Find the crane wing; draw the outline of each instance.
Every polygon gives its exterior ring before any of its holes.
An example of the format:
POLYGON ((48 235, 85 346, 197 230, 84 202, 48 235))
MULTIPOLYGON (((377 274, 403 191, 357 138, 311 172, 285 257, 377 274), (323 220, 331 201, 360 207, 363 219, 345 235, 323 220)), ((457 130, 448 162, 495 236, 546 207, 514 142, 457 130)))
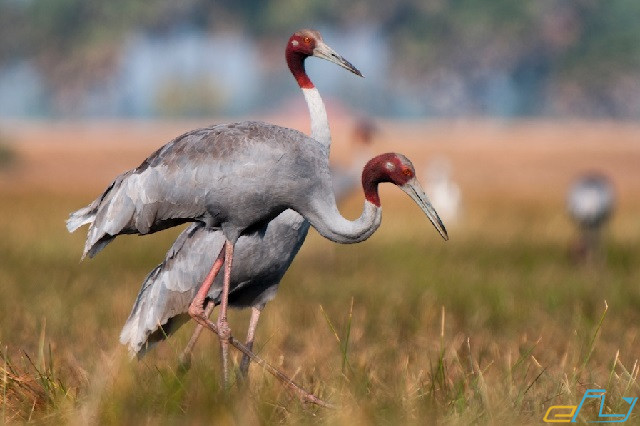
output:
POLYGON ((120 337, 121 343, 128 346, 130 354, 141 356, 155 343, 172 333, 188 320, 187 309, 225 241, 222 232, 209 229, 201 223, 195 222, 182 232, 172 246, 163 262, 151 271, 144 281, 131 312, 122 330, 120 337))
POLYGON ((93 257, 117 236, 121 234, 148 234, 189 221, 197 221, 205 212, 204 192, 194 190, 193 182, 206 180, 203 168, 198 167, 199 163, 215 157, 208 152, 216 147, 215 139, 224 133, 225 126, 213 126, 208 128, 194 130, 183 134, 154 152, 136 168, 123 173, 117 177, 99 197, 87 206, 71 214, 67 222, 67 228, 71 233, 84 224, 91 224, 84 249, 83 256, 93 257))
POLYGON ((244 122, 209 127, 188 132, 159 149, 146 159, 140 166, 117 177, 102 195, 88 206, 72 214, 66 224, 70 232, 84 224, 91 223, 83 255, 92 257, 119 234, 148 234, 187 222, 200 221, 215 229, 225 222, 233 222, 234 232, 241 232, 258 221, 279 213, 290 193, 287 186, 293 182, 311 184, 315 183, 313 168, 327 159, 325 149, 299 131, 258 122, 244 122), (310 152, 306 156, 299 153, 302 149, 310 152))

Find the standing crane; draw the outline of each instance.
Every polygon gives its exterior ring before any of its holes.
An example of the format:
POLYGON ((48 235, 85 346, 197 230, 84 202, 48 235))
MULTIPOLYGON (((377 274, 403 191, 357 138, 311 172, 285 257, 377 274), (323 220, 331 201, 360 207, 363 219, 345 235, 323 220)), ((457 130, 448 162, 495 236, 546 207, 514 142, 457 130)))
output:
MULTIPOLYGON (((120 234, 150 234, 185 222, 201 222, 210 229, 221 230, 225 238, 224 245, 187 311, 195 320, 209 328, 209 323, 204 310, 204 304, 213 281, 224 264, 224 276, 216 330, 222 345, 224 379, 228 377, 228 346, 231 336, 226 316, 227 312, 234 247, 241 235, 251 233, 289 208, 302 215, 324 237, 336 242, 345 244, 361 242, 373 234, 381 223, 381 208, 377 185, 384 182, 394 183, 409 195, 423 210, 443 238, 448 239, 444 226, 415 177, 415 171, 410 161, 400 154, 383 154, 370 160, 363 170, 362 181, 365 197, 363 212, 358 219, 351 221, 340 215, 333 195, 327 148, 300 132, 266 123, 249 121, 208 127, 187 132, 165 145, 143 161, 141 165, 118 176, 102 194, 88 206, 73 213, 67 223, 68 229, 73 230, 84 224, 91 223, 82 256, 94 256, 120 234)), ((302 38, 297 44, 309 57, 315 47, 310 39, 302 38)))
MULTIPOLYGON (((156 342, 171 334, 189 319, 187 312, 190 303, 207 274, 211 264, 211 252, 220 252, 225 240, 222 230, 210 229, 200 222, 194 222, 180 234, 162 262, 145 278, 131 313, 120 335, 120 342, 128 346, 130 354, 141 356, 156 342)), ((287 210, 250 234, 241 235, 234 248, 234 260, 229 293, 229 305, 238 308, 252 307, 251 317, 247 334, 246 347, 251 350, 258 321, 265 304, 274 298, 281 279, 293 260, 306 237, 309 227, 309 222, 293 210, 287 210)), ((307 77, 301 77, 298 57, 292 54, 296 42, 307 37, 312 38, 316 45, 314 56, 325 58, 332 55, 324 45, 321 34, 312 30, 300 30, 288 40, 285 57, 305 97, 311 118, 311 135, 314 140, 329 149, 331 140, 326 110, 318 91, 307 77)), ((209 316, 215 305, 219 305, 222 286, 222 277, 218 275, 207 296, 208 303, 204 315, 209 316)), ((186 368, 190 365, 191 352, 204 326, 198 323, 195 332, 180 357, 180 364, 186 368)), ((243 355, 240 367, 241 374, 246 375, 250 357, 243 355)), ((345 60, 345 68, 357 75, 362 74, 345 60)))
MULTIPOLYGON (((330 61, 360 76, 360 71, 328 46, 317 31, 309 30, 302 30, 293 34, 288 41, 285 55, 289 68, 302 90, 311 112, 311 126, 312 134, 317 141, 328 150, 330 143, 330 134, 326 112, 319 93, 305 72, 304 62, 307 57, 314 56, 330 61)), ((146 337, 158 324, 157 319, 162 323, 176 314, 175 301, 166 299, 166 294, 153 294, 149 301, 142 300, 150 283, 148 278, 135 304, 132 314, 123 331, 121 340, 128 341, 131 349, 139 351, 146 337), (163 319, 162 307, 163 301, 167 317, 163 319), (136 319, 136 312, 147 317, 136 319), (161 318, 149 318, 149 311, 153 315, 161 318)), ((291 228, 286 236, 289 247, 285 247, 291 254, 289 260, 286 255, 279 259, 280 264, 266 260, 258 267, 255 275, 259 278, 269 279, 269 275, 275 276, 277 282, 281 277, 304 240, 308 227, 301 223, 302 219, 295 218, 290 211, 282 217, 283 223, 275 223, 271 229, 275 232, 282 232, 279 225, 286 225, 288 221, 291 228)), ((174 141, 189 139, 189 143, 207 145, 211 136, 215 139, 223 139, 233 133, 236 125, 232 124, 225 129, 203 129, 185 134, 174 141)), ((100 218, 98 210, 89 207, 98 207, 98 199, 91 206, 74 214, 67 223, 70 231, 85 223, 93 223, 96 218, 100 218)), ((109 230, 93 241, 93 251, 89 247, 91 237, 88 237, 85 254, 92 256, 110 241, 110 236, 116 236, 109 230)), ((149 233, 173 225, 173 219, 166 221, 160 220, 158 229, 135 225, 123 233, 149 233)), ((119 177, 103 195, 127 192, 113 190, 113 186, 120 187, 120 179, 127 177, 125 173, 119 177)), ((248 334, 252 336, 260 312, 254 308, 252 325, 248 334)), ((219 321, 224 331, 226 322, 226 306, 222 306, 219 321)), ((197 221, 187 232, 191 235, 201 232, 198 226, 203 221, 197 221)), ((115 208, 121 208, 119 202, 126 204, 132 201, 125 196, 123 200, 114 203, 115 208)), ((255 129, 272 128, 276 127, 259 122, 255 129)), ((223 339, 223 364, 227 364, 226 345, 223 339)), ((159 156, 163 155, 163 150, 174 146, 173 142, 155 153, 159 156)), ((267 291, 262 302, 256 304, 257 309, 269 299, 267 291)), ((222 243, 218 243, 218 249, 214 243, 209 250, 221 250, 222 243)), ((222 145, 234 142, 234 137, 230 136, 222 145)), ((259 258, 251 255, 250 263, 257 263, 259 258)), ((249 243, 247 252, 252 252, 255 244, 249 243)), ((136 170, 140 172, 150 164, 144 164, 136 170)), ((138 172, 133 177, 126 182, 132 182, 137 179, 138 172)), ((155 174, 163 168, 151 167, 155 174)), ((240 276, 239 283, 248 281, 240 276)), ((181 297, 193 296, 182 292, 181 297)), ((178 283, 178 290, 182 289, 183 283, 178 283)), ((99 228, 93 225, 90 232, 99 228)), ((191 240, 196 245, 197 238, 191 240)), ((208 232, 213 228, 206 226, 208 232)), ((106 223, 107 228, 113 224, 106 223)), ((186 241, 179 238, 178 242, 186 241)), ((171 206, 174 212, 176 206, 171 206)), ((257 137, 252 134, 249 138, 257 137)), ((168 216, 173 213, 165 212, 168 216)), ((146 197, 146 193, 139 196, 146 197)), ((160 271, 156 270, 156 277, 160 271)), ((240 256, 245 257, 241 251, 240 256)))
POLYGON ((447 223, 450 226, 457 223, 460 215, 461 207, 461 191, 459 187, 451 177, 451 163, 445 157, 435 158, 430 161, 426 169, 427 180, 425 186, 431 197, 432 202, 438 209, 441 216, 447 223))
POLYGON ((600 249, 601 230, 611 216, 615 202, 615 191, 609 178, 602 174, 594 172, 590 172, 582 175, 572 184, 567 195, 567 209, 580 231, 579 240, 571 250, 576 260, 585 261, 592 261, 596 256, 600 249))

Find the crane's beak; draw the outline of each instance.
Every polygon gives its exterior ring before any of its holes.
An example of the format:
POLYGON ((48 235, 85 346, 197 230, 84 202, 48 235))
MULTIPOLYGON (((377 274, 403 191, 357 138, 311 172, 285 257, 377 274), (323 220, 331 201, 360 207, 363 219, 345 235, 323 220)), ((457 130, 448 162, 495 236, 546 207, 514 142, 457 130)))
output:
POLYGON ((420 207, 425 213, 433 225, 445 241, 448 240, 448 235, 445 227, 421 186, 420 185, 415 177, 410 180, 410 181, 403 185, 399 186, 399 188, 409 195, 420 207))
POLYGON ((316 46, 313 51, 313 56, 324 59, 328 61, 336 64, 342 67, 359 76, 364 77, 360 71, 353 65, 348 61, 338 54, 332 49, 327 45, 323 41, 317 42, 316 46))

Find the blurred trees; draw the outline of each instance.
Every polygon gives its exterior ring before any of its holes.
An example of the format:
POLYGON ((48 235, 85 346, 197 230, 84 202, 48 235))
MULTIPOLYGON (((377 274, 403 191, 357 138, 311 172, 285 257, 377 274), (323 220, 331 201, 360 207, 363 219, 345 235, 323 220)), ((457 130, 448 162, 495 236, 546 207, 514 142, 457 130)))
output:
MULTIPOLYGON (((50 91, 62 99, 84 89, 91 81, 111 72, 124 38, 133 30, 162 33, 186 26, 213 32, 230 30, 246 32, 257 38, 282 38, 301 26, 328 26, 345 28, 366 25, 377 29, 391 42, 394 77, 427 96, 437 84, 446 88, 453 78, 475 91, 499 91, 502 85, 518 88, 522 95, 512 101, 515 114, 577 114, 622 117, 640 117, 640 9, 638 0, 546 0, 524 1, 502 0, 294 0, 222 0, 214 2, 203 0, 109 0, 0 0, 0 66, 16 58, 32 58, 45 73, 50 91)), ((467 113, 501 113, 483 104, 481 92, 478 104, 467 107, 467 113)))

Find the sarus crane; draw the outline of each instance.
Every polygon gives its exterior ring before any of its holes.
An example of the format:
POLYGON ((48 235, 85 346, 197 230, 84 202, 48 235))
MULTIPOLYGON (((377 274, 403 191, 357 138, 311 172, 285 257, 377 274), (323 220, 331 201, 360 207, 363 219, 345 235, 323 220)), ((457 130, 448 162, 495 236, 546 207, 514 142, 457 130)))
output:
MULTIPOLYGON (((164 261, 145 278, 131 313, 120 335, 120 342, 127 345, 132 356, 142 356, 153 344, 174 332, 189 319, 187 312, 189 305, 210 269, 214 257, 222 248, 225 238, 221 230, 208 228, 202 222, 194 222, 181 233, 167 253, 164 261)), ((252 350, 255 331, 261 312, 267 302, 274 298, 280 281, 304 242, 310 223, 293 210, 288 209, 253 232, 240 236, 234 247, 234 258, 229 293, 229 306, 239 308, 251 307, 252 311, 247 334, 246 346, 252 350)), ((310 115, 311 127, 311 137, 318 143, 327 147, 327 154, 331 143, 330 130, 325 107, 319 93, 306 74, 303 61, 309 56, 296 54, 296 47, 308 37, 315 45, 311 56, 336 58, 340 65, 357 75, 362 73, 328 48, 317 31, 306 29, 294 33, 287 43, 285 55, 289 67, 304 95, 310 115)), ((215 305, 219 305, 222 286, 222 276, 217 276, 208 294, 205 315, 209 316, 215 305)), ((194 334, 180 357, 180 363, 184 368, 190 365, 191 352, 203 328, 202 324, 197 324, 194 334)), ((335 190, 337 177, 340 184, 335 196, 339 199, 346 185, 338 171, 332 170, 335 190)), ((246 376, 250 357, 243 355, 240 365, 240 373, 246 376)), ((353 185, 349 176, 349 188, 353 185)))
MULTIPOLYGON (((222 345, 224 379, 227 379, 228 345, 231 336, 226 317, 234 248, 241 235, 252 233, 289 208, 304 217, 323 236, 333 241, 344 244, 361 242, 373 234, 381 223, 381 208, 378 187, 379 183, 390 182, 401 188, 421 207, 443 238, 448 239, 444 226, 415 177, 415 171, 410 161, 402 155, 390 153, 374 157, 364 168, 362 178, 365 200, 362 216, 353 221, 343 218, 337 208, 332 188, 326 147, 300 132, 266 123, 249 121, 208 127, 185 133, 156 151, 137 167, 118 176, 104 192, 88 206, 73 213, 67 223, 69 229, 73 230, 86 223, 91 223, 83 255, 93 256, 120 234, 149 234, 186 222, 200 222, 209 229, 221 230, 225 238, 225 243, 206 278, 190 304, 188 312, 198 322, 208 325, 204 304, 214 279, 224 264, 223 288, 220 297, 221 306, 216 329, 222 345)), ((313 52, 312 39, 303 38, 298 42, 308 54, 313 52)))

